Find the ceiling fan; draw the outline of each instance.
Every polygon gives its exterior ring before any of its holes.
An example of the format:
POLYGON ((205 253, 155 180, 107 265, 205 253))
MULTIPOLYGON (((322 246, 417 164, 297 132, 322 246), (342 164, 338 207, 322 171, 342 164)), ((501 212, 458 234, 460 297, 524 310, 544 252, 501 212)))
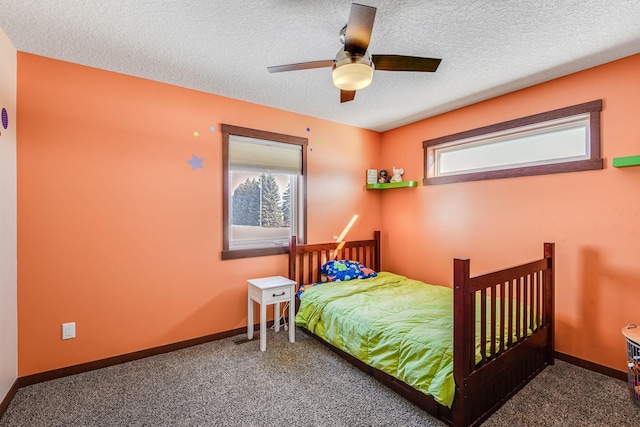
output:
POLYGON ((348 23, 341 29, 339 39, 344 45, 333 60, 325 60, 268 67, 270 73, 329 67, 333 68, 332 74, 334 83, 340 90, 340 103, 354 100, 356 91, 369 85, 372 81, 374 70, 397 71, 435 72, 442 59, 427 58, 398 55, 371 55, 368 50, 376 12, 377 8, 353 3, 351 7, 348 23))

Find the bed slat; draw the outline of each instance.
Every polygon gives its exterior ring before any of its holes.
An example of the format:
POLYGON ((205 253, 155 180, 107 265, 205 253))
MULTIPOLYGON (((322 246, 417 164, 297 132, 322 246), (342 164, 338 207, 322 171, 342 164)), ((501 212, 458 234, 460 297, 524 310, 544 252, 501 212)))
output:
MULTIPOLYGON (((505 326, 505 308, 507 297, 505 293, 506 286, 504 281, 500 285, 500 330, 504 332, 505 326)), ((499 352, 503 352, 505 348, 505 341, 503 335, 500 340, 500 345, 499 352)))
POLYGON ((523 283, 523 309, 522 313, 523 321, 523 338, 529 335, 528 334, 529 325, 528 320, 528 311, 529 306, 528 301, 528 296, 529 280, 528 282, 529 274, 522 277, 523 283))
POLYGON ((491 359, 496 355, 496 345, 495 347, 497 331, 496 318, 496 287, 495 285, 491 287, 491 302, 490 306, 491 314, 491 320, 490 351, 491 359))
POLYGON ((486 309, 487 294, 486 289, 480 290, 480 325, 481 323, 480 332, 480 336, 479 336, 481 352, 481 363, 487 359, 486 354, 486 345, 487 329, 486 325, 487 319, 487 307, 486 309))
POLYGON ((511 301, 513 298, 514 290, 513 292, 514 286, 514 281, 512 280, 507 281, 508 285, 508 297, 510 302, 508 306, 508 348, 513 344, 513 336, 514 330, 513 332, 514 319, 513 304, 511 301))
POLYGON ((518 278, 516 281, 516 295, 515 302, 516 308, 515 306, 516 328, 516 342, 520 340, 521 336, 521 296, 522 278, 518 278))

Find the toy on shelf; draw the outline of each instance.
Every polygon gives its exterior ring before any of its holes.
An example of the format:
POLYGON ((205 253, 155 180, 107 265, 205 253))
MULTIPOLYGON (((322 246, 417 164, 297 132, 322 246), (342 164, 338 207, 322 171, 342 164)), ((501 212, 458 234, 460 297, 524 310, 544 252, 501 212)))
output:
POLYGON ((401 168, 396 169, 394 165, 393 170, 393 175, 389 181, 389 182, 393 183, 394 182, 402 182, 402 175, 404 174, 404 170, 405 169, 401 168))
POLYGON ((389 181, 388 174, 388 170, 384 169, 382 169, 379 174, 378 183, 381 184, 388 183, 389 181))

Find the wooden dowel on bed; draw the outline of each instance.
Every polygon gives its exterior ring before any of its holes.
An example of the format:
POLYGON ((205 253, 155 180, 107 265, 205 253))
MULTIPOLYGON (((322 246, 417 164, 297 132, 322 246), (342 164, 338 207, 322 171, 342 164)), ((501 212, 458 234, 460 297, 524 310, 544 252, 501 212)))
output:
POLYGON ((555 349, 554 320, 554 275, 555 245, 552 243, 544 243, 544 256, 547 260, 548 266, 544 273, 544 293, 543 324, 549 324, 549 329, 548 333, 550 334, 546 351, 546 362, 550 365, 554 365, 554 347, 555 349))
POLYGON ((529 275, 527 275, 522 277, 523 289, 523 300, 522 304, 523 304, 522 314, 523 328, 522 332, 523 334, 523 338, 526 338, 528 334, 528 281, 529 275))
POLYGON ((505 282, 502 282, 500 286, 500 330, 501 334, 500 339, 500 346, 499 351, 502 352, 505 350, 505 339, 504 335, 505 327, 505 310, 506 298, 505 291, 506 289, 505 282))
POLYGON ((308 256, 307 254, 308 259, 307 270, 307 283, 313 283, 313 261, 314 255, 319 255, 312 252, 309 252, 308 256))
POLYGON ((532 333, 533 334, 536 330, 535 314, 536 298, 535 289, 536 291, 536 277, 539 272, 535 272, 530 275, 530 305, 529 322, 532 333))
POLYGON ((540 329, 542 325, 542 287, 542 272, 538 272, 536 276, 537 278, 537 290, 536 313, 536 320, 537 328, 540 329))
POLYGON ((491 314, 491 338, 490 351, 491 357, 494 357, 496 353, 496 345, 495 347, 497 331, 496 318, 496 287, 495 285, 491 287, 491 302, 490 306, 491 314))
POLYGON ((515 304, 516 332, 516 342, 521 340, 521 336, 520 332, 521 328, 521 291, 522 279, 520 278, 515 280, 516 291, 515 304))
POLYGON ((508 337, 507 341, 510 348, 513 343, 513 326, 514 322, 513 315, 513 291, 514 281, 509 279, 508 284, 508 337))
POLYGON ((536 301, 535 296, 535 279, 537 275, 537 272, 532 275, 529 275, 530 279, 530 297, 529 318, 529 322, 530 328, 532 332, 536 330, 536 323, 534 322, 535 306, 536 301))
POLYGON ((480 290, 480 338, 481 358, 481 362, 484 362, 486 359, 486 341, 487 331, 486 324, 487 320, 486 311, 487 310, 486 305, 487 296, 486 289, 480 290))

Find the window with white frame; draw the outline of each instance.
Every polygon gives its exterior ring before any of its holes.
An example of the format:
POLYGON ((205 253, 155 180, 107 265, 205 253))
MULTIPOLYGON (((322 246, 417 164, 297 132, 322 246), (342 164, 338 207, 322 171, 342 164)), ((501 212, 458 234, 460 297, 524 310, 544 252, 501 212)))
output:
POLYGON ((425 185, 520 176, 602 169, 602 161, 600 157, 599 114, 602 108, 601 99, 587 103, 522 118, 423 142, 425 161, 425 185))
POLYGON ((223 137, 223 179, 224 183, 223 248, 222 259, 228 259, 286 253, 290 237, 295 235, 301 243, 305 241, 306 207, 306 186, 304 180, 306 168, 306 153, 307 139, 223 124, 221 128, 223 137))

